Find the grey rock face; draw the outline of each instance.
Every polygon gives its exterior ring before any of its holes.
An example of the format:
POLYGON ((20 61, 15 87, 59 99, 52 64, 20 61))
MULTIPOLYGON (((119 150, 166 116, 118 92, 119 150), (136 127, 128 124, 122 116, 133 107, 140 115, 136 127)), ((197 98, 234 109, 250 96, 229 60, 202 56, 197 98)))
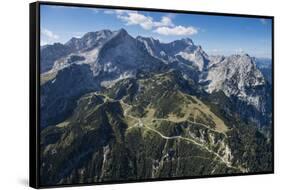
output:
MULTIPOLYGON (((191 39, 187 38, 167 43, 163 43, 156 39, 139 36, 135 38, 129 35, 126 30, 121 29, 117 31, 104 30, 86 33, 82 38, 73 38, 65 44, 57 44, 45 46, 41 48, 41 72, 50 72, 56 73, 74 64, 82 65, 84 64, 88 65, 93 77, 98 78, 99 83, 106 86, 110 86, 120 80, 126 78, 136 77, 137 73, 144 73, 158 72, 162 70, 177 70, 185 78, 190 78, 197 84, 199 88, 203 88, 206 92, 210 94, 221 91, 228 97, 243 102, 243 104, 251 106, 258 112, 265 114, 271 107, 271 100, 269 92, 270 86, 265 78, 265 74, 261 72, 261 68, 256 66, 257 61, 248 55, 216 56, 208 56, 200 46, 195 45, 191 39)), ((257 113, 255 118, 260 117, 257 113)))
POLYGON ((210 93, 221 90, 229 97, 231 96, 235 96, 242 100, 247 102, 257 108, 258 110, 263 111, 264 107, 262 98, 265 92, 261 91, 262 94, 257 93, 257 89, 266 85, 265 79, 262 74, 257 68, 253 60, 249 55, 245 54, 246 55, 234 55, 224 58, 213 60, 215 63, 211 65, 208 69, 207 74, 204 80, 210 82, 206 86, 206 91, 210 93))
POLYGON ((156 40, 152 38, 148 38, 139 36, 137 40, 141 41, 145 46, 148 52, 153 56, 158 58, 166 63, 170 63, 177 62, 182 63, 189 64, 195 67, 196 70, 202 71, 207 65, 209 61, 208 60, 208 55, 202 50, 201 46, 196 46, 191 39, 187 38, 186 38, 168 43, 162 43, 158 40, 156 40))
POLYGON ((52 69, 53 66, 55 61, 67 55, 71 52, 71 49, 68 47, 64 45, 59 43, 56 43, 52 45, 46 45, 40 48, 40 60, 41 64, 40 71, 42 73, 46 72, 52 69))
POLYGON ((76 101, 79 97, 88 92, 93 90, 97 90, 99 87, 98 83, 96 82, 88 65, 78 65, 74 64, 64 69, 59 71, 54 79, 47 82, 40 87, 41 94, 40 99, 40 105, 42 114, 41 115, 41 128, 56 124, 62 121, 71 114, 73 110, 76 106, 76 101))
POLYGON ((101 45, 113 35, 113 32, 109 30, 102 30, 100 31, 94 32, 90 32, 86 33, 83 37, 79 38, 73 38, 68 41, 65 45, 70 48, 73 52, 77 51, 80 52, 84 51, 88 51, 101 45))

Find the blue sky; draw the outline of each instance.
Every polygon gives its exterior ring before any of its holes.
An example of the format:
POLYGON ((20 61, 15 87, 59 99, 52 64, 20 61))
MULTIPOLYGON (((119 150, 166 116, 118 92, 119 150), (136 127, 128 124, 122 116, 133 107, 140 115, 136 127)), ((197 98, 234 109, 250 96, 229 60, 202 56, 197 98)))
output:
POLYGON ((191 38, 195 44, 200 45, 208 54, 217 55, 227 55, 245 52, 256 57, 264 57, 271 58, 271 19, 250 18, 240 17, 219 16, 188 14, 151 12, 143 11, 127 11, 108 9, 100 9, 80 7, 69 7, 61 6, 41 5, 41 45, 47 44, 51 44, 55 42, 65 43, 72 37, 80 37, 84 34, 90 31, 95 31, 105 29, 116 30, 123 28, 127 30, 129 34, 135 37, 139 35, 156 38, 163 42, 169 42, 177 39, 186 38, 191 38))

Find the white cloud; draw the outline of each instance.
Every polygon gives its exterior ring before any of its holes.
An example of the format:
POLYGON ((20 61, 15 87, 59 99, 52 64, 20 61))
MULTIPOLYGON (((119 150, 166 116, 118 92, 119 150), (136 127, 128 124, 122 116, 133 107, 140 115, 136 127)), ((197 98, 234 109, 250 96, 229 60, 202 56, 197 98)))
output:
POLYGON ((114 14, 114 11, 112 10, 106 10, 102 12, 105 14, 114 14))
POLYGON ((80 38, 87 32, 72 32, 71 35, 72 36, 76 38, 80 38))
POLYGON ((173 22, 172 22, 171 18, 164 16, 163 16, 160 22, 154 22, 154 26, 156 27, 169 26, 174 26, 173 22))
POLYGON ((115 10, 115 13, 119 15, 130 12, 131 11, 121 10, 115 10))
POLYGON ((171 18, 165 16, 161 18, 161 21, 154 21, 152 17, 146 16, 142 14, 140 14, 136 12, 118 12, 117 18, 118 18, 125 22, 127 26, 128 25, 138 25, 142 27, 142 28, 146 30, 150 30, 155 27, 170 26, 174 26, 173 22, 172 22, 171 18), (125 13, 127 14, 124 14, 125 13))
POLYGON ((166 35, 183 36, 188 36, 193 35, 198 33, 198 30, 195 28, 191 26, 186 27, 184 26, 178 25, 180 26, 170 27, 159 27, 153 31, 155 32, 162 35, 166 35))
POLYGON ((99 10, 97 9, 90 9, 95 13, 99 13, 99 10))
POLYGON ((245 53, 244 49, 240 48, 236 49, 233 51, 237 54, 244 54, 245 53))
POLYGON ((260 22, 265 25, 266 23, 267 25, 267 20, 265 19, 260 19, 260 22))
POLYGON ((47 29, 42 29, 41 32, 43 35, 49 38, 54 39, 58 39, 59 37, 59 36, 55 34, 51 31, 47 29))
POLYGON ((51 31, 45 28, 42 28, 41 31, 41 35, 44 40, 41 41, 44 42, 46 44, 57 42, 59 40, 59 36, 54 33, 51 31))
POLYGON ((135 11, 121 10, 106 10, 102 12, 105 14, 112 14, 121 15, 126 13, 135 12, 135 11))
POLYGON ((148 17, 141 14, 134 12, 136 13, 129 13, 126 15, 118 15, 118 18, 127 23, 125 24, 128 25, 139 25, 146 30, 148 30, 152 29, 153 25, 153 21, 152 17, 148 17))
POLYGON ((152 17, 143 15, 136 11, 116 10, 115 11, 111 10, 107 10, 103 12, 106 14, 116 14, 118 19, 122 20, 126 25, 138 25, 144 29, 147 30, 152 30, 156 33, 163 35, 175 35, 182 36, 193 35, 198 33, 198 29, 192 26, 183 26, 179 25, 177 26, 173 23, 172 18, 173 18, 171 15, 163 16, 160 21, 155 21, 152 17))
POLYGON ((45 41, 43 40, 40 42, 40 46, 43 46, 49 44, 45 41))

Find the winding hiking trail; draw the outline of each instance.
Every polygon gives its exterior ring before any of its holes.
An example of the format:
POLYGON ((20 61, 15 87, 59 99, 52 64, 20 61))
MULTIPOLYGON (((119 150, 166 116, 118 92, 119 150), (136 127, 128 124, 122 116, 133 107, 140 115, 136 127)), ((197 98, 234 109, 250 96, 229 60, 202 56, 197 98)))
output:
MULTIPOLYGON (((223 163, 228 167, 234 169, 238 170, 242 172, 246 172, 246 169, 240 166, 238 167, 232 166, 231 162, 228 161, 217 153, 207 147, 203 144, 201 144, 192 139, 187 137, 177 136, 166 136, 157 130, 150 127, 144 124, 141 118, 136 117, 132 115, 128 114, 128 112, 132 107, 132 105, 128 104, 123 101, 123 99, 119 100, 116 100, 109 97, 107 95, 95 93, 95 95, 101 96, 105 98, 104 99, 105 101, 118 102, 122 105, 126 105, 126 109, 122 110, 124 111, 123 114, 125 117, 129 117, 137 121, 133 126, 129 127, 130 128, 137 128, 135 127, 141 128, 145 128, 156 133, 157 134, 162 138, 166 140, 180 139, 183 140, 187 141, 194 144, 195 145, 199 146, 203 149, 212 154, 216 157, 223 163)), ((202 126, 208 128, 208 129, 216 132, 219 132, 204 124, 191 121, 187 119, 186 121, 190 122, 190 123, 202 126)), ((153 118, 153 120, 166 121, 172 122, 171 120, 164 118, 153 118)), ((223 134, 226 136, 226 135, 224 132, 223 134)))

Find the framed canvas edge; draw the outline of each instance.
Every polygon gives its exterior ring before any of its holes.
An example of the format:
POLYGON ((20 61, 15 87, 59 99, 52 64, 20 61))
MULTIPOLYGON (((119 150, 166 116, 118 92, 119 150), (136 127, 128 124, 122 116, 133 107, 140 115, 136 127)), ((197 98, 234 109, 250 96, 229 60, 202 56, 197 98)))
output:
POLYGON ((29 186, 38 189, 82 186, 101 185, 121 184, 126 183, 135 183, 148 182, 167 181, 178 180, 211 178, 224 177, 231 177, 255 175, 274 174, 275 170, 274 159, 275 161, 275 146, 274 148, 275 140, 274 127, 275 119, 274 115, 275 111, 274 100, 274 86, 275 88, 274 78, 274 16, 264 15, 258 15, 230 13, 199 11, 180 10, 162 9, 142 7, 128 7, 124 6, 102 5, 93 4, 73 3, 57 2, 41 1, 37 1, 29 4, 29 54, 29 62, 30 60, 29 69, 29 135, 29 186), (123 180, 102 182, 88 183, 62 184, 44 186, 40 184, 40 103, 39 105, 40 99, 40 5, 47 5, 77 7, 79 7, 113 9, 147 11, 175 13, 181 13, 203 15, 226 16, 253 18, 264 18, 272 20, 271 42, 272 46, 272 124, 272 170, 269 171, 242 173, 229 174, 211 175, 189 176, 165 178, 132 180, 123 180))
POLYGON ((38 101, 40 97, 39 90, 40 84, 37 83, 40 82, 39 68, 40 66, 40 54, 39 56, 40 50, 40 33, 37 32, 40 30, 39 19, 39 2, 35 2, 29 4, 29 47, 29 62, 30 60, 29 67, 29 183, 30 187, 36 188, 40 188, 39 181, 40 176, 39 171, 39 167, 40 157, 39 159, 40 153, 38 152, 40 149, 39 144, 40 146, 39 123, 39 105, 38 101))

